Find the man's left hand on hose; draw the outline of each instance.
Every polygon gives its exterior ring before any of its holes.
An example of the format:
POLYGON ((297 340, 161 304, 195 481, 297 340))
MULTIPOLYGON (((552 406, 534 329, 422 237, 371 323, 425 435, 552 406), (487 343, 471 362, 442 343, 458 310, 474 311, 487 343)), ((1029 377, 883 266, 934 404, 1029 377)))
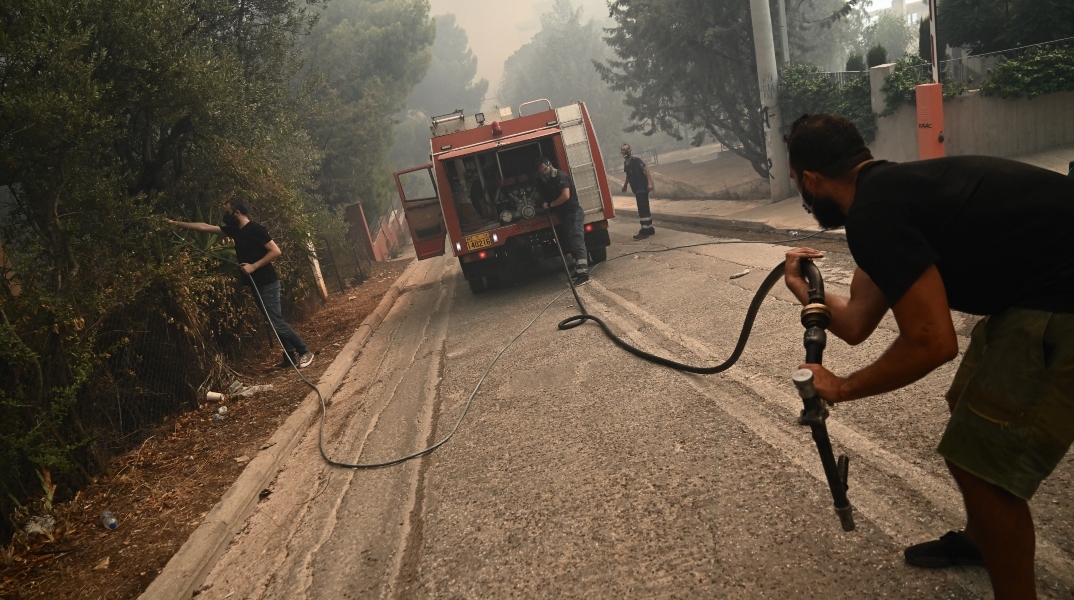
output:
POLYGON ((240 266, 244 274, 251 275, 257 268, 255 265, 247 263, 241 263, 240 266))
POLYGON ((818 364, 802 364, 798 368, 811 370, 814 376, 813 385, 819 397, 824 400, 834 403, 842 401, 838 391, 844 379, 835 375, 823 366, 818 364))

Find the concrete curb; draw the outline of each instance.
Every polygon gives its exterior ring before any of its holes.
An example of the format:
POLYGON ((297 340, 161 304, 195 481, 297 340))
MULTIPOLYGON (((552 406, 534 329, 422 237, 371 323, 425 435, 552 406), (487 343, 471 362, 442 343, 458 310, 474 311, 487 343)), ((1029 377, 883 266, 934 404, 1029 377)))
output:
MULTIPOLYGON (((665 222, 743 230, 764 233, 784 233, 791 237, 793 232, 797 232, 800 238, 817 232, 819 229, 793 229, 775 228, 761 221, 739 220, 726 217, 714 217, 694 215, 681 215, 653 212, 652 215, 654 219, 665 222)), ((822 233, 815 237, 827 239, 846 240, 845 231, 831 231, 822 233)), ((638 214, 636 210, 617 208, 616 215, 637 218, 638 214)))
MULTIPOLYGON (((149 600, 190 598, 205 580, 236 534, 240 531, 258 503, 260 492, 268 486, 282 468, 283 464, 314 422, 320 411, 320 404, 316 392, 311 392, 264 445, 198 527, 139 598, 149 600)), ((417 268, 418 261, 414 260, 387 291, 378 306, 362 323, 322 376, 317 385, 326 402, 330 400, 362 348, 405 290, 403 286, 417 268)))

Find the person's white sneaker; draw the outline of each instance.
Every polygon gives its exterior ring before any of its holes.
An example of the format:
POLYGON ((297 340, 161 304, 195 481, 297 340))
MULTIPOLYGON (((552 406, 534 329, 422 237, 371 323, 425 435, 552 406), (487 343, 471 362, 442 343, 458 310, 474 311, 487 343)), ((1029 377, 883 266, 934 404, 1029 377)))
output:
POLYGON ((306 368, 313 362, 314 358, 314 354, 308 350, 307 352, 301 355, 298 360, 298 368, 306 368))

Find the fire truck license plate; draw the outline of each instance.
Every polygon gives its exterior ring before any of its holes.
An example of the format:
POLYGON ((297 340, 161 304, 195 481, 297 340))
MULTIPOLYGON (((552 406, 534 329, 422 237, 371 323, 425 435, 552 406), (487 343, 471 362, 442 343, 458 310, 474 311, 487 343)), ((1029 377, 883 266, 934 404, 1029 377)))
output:
POLYGON ((491 241, 489 233, 481 233, 475 235, 466 237, 465 240, 466 246, 468 250, 475 250, 491 246, 491 241))

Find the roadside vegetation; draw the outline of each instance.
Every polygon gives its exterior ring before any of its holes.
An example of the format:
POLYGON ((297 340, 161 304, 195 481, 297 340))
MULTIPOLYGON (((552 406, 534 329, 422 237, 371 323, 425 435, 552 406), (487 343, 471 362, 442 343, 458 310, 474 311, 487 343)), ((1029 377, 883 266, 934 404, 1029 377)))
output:
POLYGON ((267 338, 266 327, 231 271, 208 255, 233 256, 233 250, 214 236, 189 234, 180 242, 162 218, 219 222, 221 204, 232 197, 246 201, 285 251, 276 265, 284 281, 286 309, 301 309, 309 294, 307 248, 313 236, 341 236, 340 207, 360 201, 371 216, 389 203, 391 118, 428 68, 435 29, 426 0, 248 1, 20 0, 0 7, 0 269, 0 541, 5 545, 30 512, 30 499, 49 511, 107 466, 110 456, 139 445, 163 417, 194 408, 206 389, 223 381, 229 361, 267 338))

